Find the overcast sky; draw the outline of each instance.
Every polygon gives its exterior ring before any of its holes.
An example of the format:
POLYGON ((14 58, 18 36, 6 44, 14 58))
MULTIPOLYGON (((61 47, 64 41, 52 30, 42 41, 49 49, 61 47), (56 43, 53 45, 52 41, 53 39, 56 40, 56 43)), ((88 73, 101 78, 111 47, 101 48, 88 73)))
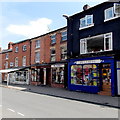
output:
POLYGON ((17 0, 12 0, 8 2, 8 0, 4 0, 4 2, 1 0, 0 5, 0 46, 2 46, 2 50, 3 49, 7 48, 7 44, 10 42, 16 42, 30 38, 35 37, 50 31, 66 26, 66 22, 65 18, 62 17, 63 14, 72 15, 81 11, 82 11, 83 5, 88 4, 91 6, 97 5, 98 4, 106 0, 63 0, 66 2, 62 2, 62 0, 55 0, 58 2, 50 1, 46 0, 46 2, 36 0, 27 2, 28 0, 24 0, 25 2, 20 2, 17 0))

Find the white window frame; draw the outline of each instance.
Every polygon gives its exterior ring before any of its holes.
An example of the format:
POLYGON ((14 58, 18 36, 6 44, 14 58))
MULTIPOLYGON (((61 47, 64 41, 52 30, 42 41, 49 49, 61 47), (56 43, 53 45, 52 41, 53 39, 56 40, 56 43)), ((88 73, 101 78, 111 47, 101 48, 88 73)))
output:
MULTIPOLYGON (((51 59, 53 56, 54 58, 55 56, 55 59, 54 60, 50 59, 52 60, 50 61, 56 61, 56 56, 56 52, 55 50, 55 54, 52 54, 51 52, 51 59)), ((54 48, 52 48, 51 51, 56 49, 54 48)))
POLYGON ((119 16, 120 18, 120 13, 115 13, 116 7, 116 5, 120 5, 120 4, 116 3, 114 3, 114 6, 106 9, 104 11, 104 22, 114 19, 118 18, 119 16), (112 11, 112 17, 110 18, 106 18, 106 12, 111 9, 112 11))
POLYGON ((51 44, 55 44, 56 43, 56 34, 54 34, 50 36, 51 40, 51 44), (53 39, 52 36, 55 36, 53 39), (55 39, 55 42, 52 41, 54 41, 55 39))
POLYGON ((66 60, 67 58, 67 45, 65 46, 61 46, 61 60, 66 60), (66 58, 62 59, 62 55, 66 56, 66 58), (63 48, 64 51, 62 51, 63 48), (65 53, 65 51, 66 51, 66 52, 65 53))
POLYGON ((35 63, 39 63, 40 61, 40 52, 35 52, 35 63), (39 53, 39 57, 38 55, 39 53))
POLYGON ((23 56, 22 59, 22 66, 26 66, 26 56, 23 56))
POLYGON ((14 63, 12 62, 10 62, 10 67, 14 66, 14 63))
POLYGON ((85 54, 86 53, 87 47, 86 39, 81 39, 80 41, 80 54, 85 54), (84 46, 82 45, 81 44, 84 44, 84 46), (84 47, 81 47, 82 46, 84 47))
POLYGON ((27 45, 23 45, 22 48, 23 51, 26 51, 27 49, 27 45))
POLYGON ((5 69, 8 69, 8 61, 6 61, 5 64, 5 69))
POLYGON ((67 40, 67 30, 63 31, 61 33, 61 41, 66 41, 67 40), (63 40, 63 36, 64 38, 66 35, 66 39, 63 40), (66 34, 63 35, 63 33, 65 33, 66 31, 66 34))
POLYGON ((113 50, 113 42, 112 38, 113 40, 112 33, 113 32, 105 34, 104 35, 104 51, 108 51, 113 50), (109 38, 109 50, 106 50, 106 40, 105 39, 108 38, 109 38))
POLYGON ((9 59, 9 54, 7 53, 6 52, 5 59, 9 59))
POLYGON ((84 17, 80 19, 80 29, 79 27, 80 31, 82 29, 88 28, 94 26, 93 19, 93 14, 91 15, 87 15, 84 17), (85 20, 85 26, 81 26, 81 21, 84 20, 85 20), (89 16, 91 19, 91 24, 88 24, 88 20, 89 16))
MULTIPOLYGON (((96 51, 98 52, 102 52, 109 51, 113 50, 113 36, 111 31, 110 33, 108 33, 104 34, 104 51, 96 51), (106 45, 105 47, 106 43, 105 40, 106 38, 110 38, 109 41, 109 50, 106 50, 106 45), (110 35, 109 37, 105 37, 109 35, 110 35)), ((82 38, 84 39, 80 39, 80 54, 87 54, 92 52, 87 52, 87 40, 89 40, 89 38, 82 38), (82 44, 86 44, 84 46, 84 48, 82 44), (81 46, 82 46, 82 47, 81 48, 81 46)), ((97 36, 99 36, 98 34, 97 36)), ((96 53, 95 51, 94 53, 96 53)), ((93 37, 94 37, 94 36, 93 35, 93 37)), ((91 38, 92 38, 92 37, 91 36, 91 38)))
POLYGON ((15 67, 18 67, 18 57, 16 57, 15 60, 15 67))
POLYGON ((35 48, 40 48, 40 40, 36 40, 35 43, 35 48))
POLYGON ((18 50, 18 47, 19 46, 15 47, 15 51, 17 54, 18 50))

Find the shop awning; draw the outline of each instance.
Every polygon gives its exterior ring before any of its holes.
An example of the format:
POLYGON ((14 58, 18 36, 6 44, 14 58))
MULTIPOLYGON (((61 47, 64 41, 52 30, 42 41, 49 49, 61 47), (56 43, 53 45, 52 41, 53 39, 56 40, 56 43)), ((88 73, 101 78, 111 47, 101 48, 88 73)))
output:
POLYGON ((7 73, 17 71, 19 70, 19 68, 16 68, 12 69, 6 69, 0 70, 0 73, 7 73))

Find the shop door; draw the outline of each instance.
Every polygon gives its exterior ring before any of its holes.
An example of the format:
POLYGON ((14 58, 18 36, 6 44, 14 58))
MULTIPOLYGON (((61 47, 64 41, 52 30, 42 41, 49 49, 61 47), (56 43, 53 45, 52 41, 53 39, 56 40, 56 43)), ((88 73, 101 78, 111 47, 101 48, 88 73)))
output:
POLYGON ((44 82, 44 72, 42 67, 40 70, 40 81, 42 85, 44 82))
POLYGON ((52 69, 48 68, 46 70, 46 85, 50 86, 51 84, 51 70, 52 69))
POLYGON ((102 64, 102 78, 101 76, 102 80, 102 84, 101 91, 102 95, 111 95, 111 71, 110 64, 102 64))

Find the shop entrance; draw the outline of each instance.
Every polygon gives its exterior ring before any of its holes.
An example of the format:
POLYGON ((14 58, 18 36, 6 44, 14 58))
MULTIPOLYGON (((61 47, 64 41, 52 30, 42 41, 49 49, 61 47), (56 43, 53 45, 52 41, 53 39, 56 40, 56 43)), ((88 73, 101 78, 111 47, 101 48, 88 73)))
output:
POLYGON ((111 95, 111 71, 110 64, 102 64, 101 67, 101 75, 102 73, 101 77, 102 81, 101 79, 101 92, 100 90, 99 94, 104 95, 111 95))

